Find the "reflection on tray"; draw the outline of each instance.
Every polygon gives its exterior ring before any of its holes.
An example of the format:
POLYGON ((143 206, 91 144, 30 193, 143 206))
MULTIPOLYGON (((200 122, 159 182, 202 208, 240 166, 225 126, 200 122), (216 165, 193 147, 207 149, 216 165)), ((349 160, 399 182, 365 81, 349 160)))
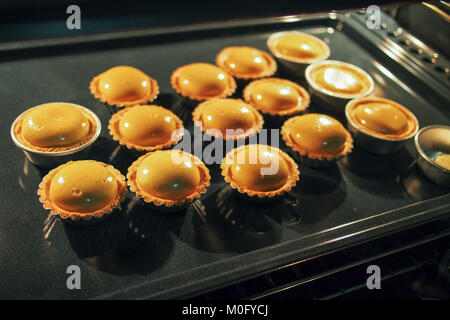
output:
POLYGON ((242 253, 276 244, 281 241, 282 225, 309 224, 319 221, 335 210, 346 197, 346 188, 337 166, 330 168, 316 172, 312 169, 305 169, 298 185, 280 199, 271 203, 260 204, 243 199, 227 185, 208 197, 202 202, 198 201, 193 205, 196 213, 192 217, 192 226, 184 226, 178 235, 180 239, 197 249, 219 253, 235 252, 242 253))
POLYGON ((229 186, 225 186, 201 202, 197 200, 191 208, 196 210, 192 217, 192 231, 187 228, 183 228, 178 235, 181 240, 198 249, 217 253, 236 252, 245 252, 275 244, 279 242, 281 230, 271 219, 270 215, 280 211, 280 202, 268 205, 260 205, 249 202, 239 198, 229 186))
POLYGON ((395 153, 387 155, 379 155, 370 153, 363 150, 356 146, 354 148, 350 154, 342 160, 342 163, 353 172, 365 178, 372 179, 381 179, 396 176, 410 166, 414 159, 404 147, 395 153))
POLYGON ((409 195, 415 199, 420 201, 433 198, 442 195, 449 193, 449 189, 438 185, 433 182, 426 177, 422 171, 415 162, 406 172, 399 176, 399 181, 403 186, 408 195, 409 195))
POLYGON ((180 97, 174 94, 169 93, 164 95, 161 99, 161 103, 166 103, 161 105, 169 109, 175 113, 183 122, 185 128, 193 126, 192 115, 193 110, 192 106, 187 105, 180 97))
POLYGON ((341 160, 343 166, 351 171, 355 175, 352 181, 359 188, 375 194, 382 194, 387 197, 396 197, 403 193, 401 185, 398 181, 398 177, 406 171, 414 161, 414 159, 405 147, 392 154, 384 155, 379 155, 370 153, 363 150, 356 145, 353 150, 348 156, 341 160))
POLYGON ((174 215, 166 216, 150 210, 134 197, 125 201, 121 211, 114 212, 102 222, 81 226, 63 222, 64 228, 70 244, 80 259, 102 271, 117 274, 143 274, 151 272, 160 267, 168 258, 174 247, 168 231, 182 219, 184 215, 174 215))
POLYGON ((128 168, 135 159, 132 154, 126 151, 124 147, 119 146, 117 142, 111 139, 112 138, 99 137, 99 139, 94 143, 89 159, 107 163, 113 166, 117 169, 123 174, 127 173, 128 168))
POLYGON ((314 169, 306 167, 302 167, 301 177, 298 185, 289 192, 287 196, 298 201, 296 209, 299 215, 299 221, 303 224, 312 224, 320 221, 324 219, 333 212, 338 209, 340 205, 345 199, 347 192, 347 187, 342 177, 338 166, 334 165, 328 168, 314 169))

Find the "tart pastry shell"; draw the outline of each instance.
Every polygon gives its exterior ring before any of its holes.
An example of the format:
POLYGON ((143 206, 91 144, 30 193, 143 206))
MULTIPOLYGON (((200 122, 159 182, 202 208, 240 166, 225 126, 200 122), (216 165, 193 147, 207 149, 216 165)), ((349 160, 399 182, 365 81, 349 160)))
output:
POLYGON ((147 95, 141 98, 130 101, 119 101, 104 96, 100 91, 98 86, 100 81, 102 77, 107 71, 106 71, 94 77, 90 83, 89 89, 92 95, 97 99, 105 103, 110 106, 125 107, 129 107, 135 105, 150 103, 155 100, 159 93, 159 86, 156 80, 152 78, 147 75, 146 78, 150 86, 150 90, 147 95))
POLYGON ((215 62, 218 66, 233 76, 239 79, 249 80, 273 76, 277 70, 277 66, 276 62, 269 53, 260 50, 255 48, 244 46, 237 47, 233 46, 234 47, 227 47, 223 49, 218 53, 216 57, 215 62), (268 63, 267 67, 259 73, 255 74, 235 74, 228 68, 224 66, 226 59, 231 52, 235 49, 242 49, 247 48, 255 51, 262 55, 268 63))
POLYGON ((208 169, 205 164, 192 154, 189 154, 198 170, 201 178, 200 182, 192 193, 182 199, 178 200, 163 199, 149 193, 139 186, 136 177, 138 168, 142 161, 144 161, 147 157, 152 155, 153 151, 140 157, 128 168, 127 179, 130 190, 135 193, 138 198, 142 198, 144 202, 152 204, 158 207, 163 206, 167 207, 180 206, 191 203, 195 200, 201 197, 202 194, 205 193, 210 184, 211 177, 208 169))
POLYGON ((251 82, 244 88, 243 93, 243 97, 246 102, 254 106, 260 112, 274 116, 287 116, 302 112, 308 108, 310 104, 310 95, 306 89, 296 83, 289 80, 278 78, 265 78, 263 79, 255 80, 251 82), (290 86, 298 92, 299 96, 302 96, 301 102, 294 107, 289 109, 283 110, 262 110, 255 105, 252 98, 252 92, 256 85, 266 82, 271 82, 277 84, 286 84, 290 86))
POLYGON ((128 191, 126 186, 125 177, 116 169, 112 166, 107 164, 92 160, 81 160, 83 161, 92 162, 97 164, 101 164, 111 172, 117 180, 118 188, 115 198, 106 206, 101 209, 92 212, 84 213, 69 211, 59 207, 51 198, 49 195, 50 188, 50 184, 54 176, 62 169, 76 161, 70 161, 50 171, 43 179, 39 186, 37 193, 40 201, 45 209, 50 210, 51 214, 58 215, 63 219, 67 219, 69 221, 86 221, 94 218, 98 219, 113 212, 113 209, 120 207, 120 203, 125 199, 125 196, 128 191))
MULTIPOLYGON (((108 128, 113 140, 118 141, 119 144, 126 147, 131 150, 136 150, 140 152, 149 152, 157 150, 169 148, 179 142, 182 138, 184 134, 184 128, 182 120, 176 115, 168 109, 167 110, 171 112, 176 125, 177 134, 171 139, 164 143, 151 146, 144 146, 138 145, 128 140, 121 135, 118 128, 121 118, 130 108, 126 108, 118 111, 117 113, 113 114, 109 121, 108 128)), ((157 106, 157 107, 165 109, 161 106, 157 106)))
POLYGON ((230 170, 233 164, 233 160, 239 152, 248 146, 244 145, 230 151, 225 157, 222 162, 221 167, 221 172, 224 179, 231 187, 233 189, 242 194, 245 194, 250 197, 263 198, 272 198, 280 196, 286 192, 290 191, 296 184, 299 179, 300 172, 297 163, 289 156, 285 153, 279 149, 274 147, 268 146, 270 150, 275 149, 280 157, 284 159, 289 168, 289 174, 286 181, 282 186, 275 190, 271 191, 258 191, 252 190, 236 182, 231 175, 230 170))
POLYGON ((296 143, 292 139, 290 134, 292 129, 292 125, 295 120, 294 117, 287 120, 284 124, 281 129, 281 133, 284 143, 294 151, 298 152, 301 156, 305 156, 311 159, 323 160, 330 161, 336 161, 341 159, 353 150, 353 139, 350 133, 346 129, 346 139, 344 143, 344 147, 342 151, 336 154, 328 154, 306 150, 302 148, 296 143))
POLYGON ((171 84, 175 91, 183 97, 187 98, 193 101, 198 103, 198 102, 213 98, 225 98, 233 95, 236 90, 237 86, 236 82, 232 76, 225 71, 221 69, 225 75, 227 79, 227 88, 220 94, 213 97, 208 95, 194 94, 190 94, 182 91, 178 83, 178 79, 180 74, 184 68, 194 64, 188 64, 177 68, 172 74, 170 80, 171 84))
MULTIPOLYGON (((206 128, 201 120, 203 110, 209 103, 214 103, 214 98, 206 101, 199 104, 194 110, 192 114, 193 119, 194 123, 198 122, 202 122, 201 130, 207 134, 213 136, 218 139, 229 140, 236 140, 245 139, 248 137, 258 133, 262 129, 264 122, 262 115, 251 105, 250 105, 252 113, 255 117, 255 121, 252 127, 246 130, 242 134, 231 136, 227 136, 222 133, 218 129, 210 130, 214 128, 206 128)), ((232 99, 237 101, 241 101, 245 103, 242 99, 232 99)))

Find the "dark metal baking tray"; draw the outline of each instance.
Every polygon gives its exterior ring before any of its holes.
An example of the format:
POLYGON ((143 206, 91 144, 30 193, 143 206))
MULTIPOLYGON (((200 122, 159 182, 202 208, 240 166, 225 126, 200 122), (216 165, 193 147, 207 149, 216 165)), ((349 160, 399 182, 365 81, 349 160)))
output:
MULTIPOLYGON (((331 14, 240 21, 176 28, 145 30, 0 45, 0 95, 2 103, 1 170, 2 189, 0 206, 1 298, 43 299, 114 298, 185 298, 268 271, 277 267, 343 248, 430 221, 447 217, 450 211, 450 192, 429 182, 415 165, 415 151, 411 143, 392 156, 377 156, 366 153, 357 148, 337 166, 327 169, 301 168, 301 179, 297 187, 273 205, 260 206, 237 199, 223 180, 216 165, 210 166, 213 184, 201 200, 185 212, 178 214, 159 214, 148 210, 129 196, 120 212, 99 224, 82 227, 67 225, 52 217, 40 205, 35 190, 46 171, 32 166, 14 145, 8 135, 9 127, 15 117, 28 107, 50 101, 65 101, 84 105, 98 114, 102 120, 103 130, 101 138, 95 145, 90 158, 111 163, 124 173, 133 159, 110 138, 106 129, 110 114, 104 105, 93 98, 88 89, 91 78, 109 67, 124 64, 140 68, 158 80, 162 92, 156 103, 172 109, 184 119, 186 127, 192 131, 191 111, 184 107, 170 85, 170 73, 180 65, 197 61, 213 62, 215 56, 223 47, 231 45, 247 45, 267 50, 265 42, 270 33, 290 29, 305 31, 318 36, 328 42, 331 48, 331 57, 358 65, 372 75, 376 84, 375 94, 395 100, 407 106, 415 113, 421 125, 448 124, 448 89, 436 78, 428 76, 403 53, 397 54, 385 37, 368 30, 362 21, 351 14, 331 14), (66 283, 69 265, 79 265, 81 272, 81 289, 68 290, 66 283)), ((312 104, 310 111, 325 112, 312 104)), ((280 69, 279 77, 286 77, 280 69)))

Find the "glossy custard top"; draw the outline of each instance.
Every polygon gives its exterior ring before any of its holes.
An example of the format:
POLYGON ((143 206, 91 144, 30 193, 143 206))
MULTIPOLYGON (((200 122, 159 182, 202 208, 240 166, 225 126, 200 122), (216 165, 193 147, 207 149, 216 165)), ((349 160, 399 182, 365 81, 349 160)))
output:
POLYGON ((287 33, 274 39, 273 43, 273 47, 279 54, 295 59, 308 61, 320 59, 324 59, 328 56, 328 51, 324 44, 320 41, 315 38, 315 37, 304 34, 296 33, 287 33))
POLYGON ((367 78, 367 76, 355 69, 342 64, 322 64, 311 70, 311 78, 318 86, 322 88, 337 94, 354 95, 364 94, 370 87, 370 82, 367 78))
POLYGON ((110 205, 112 201, 116 198, 118 191, 118 182, 114 174, 106 167, 93 161, 77 161, 61 169, 55 174, 50 183, 49 196, 60 208, 72 212, 87 213, 99 210, 110 205))
POLYGON ((291 81, 277 78, 267 78, 253 81, 244 89, 244 97, 247 102, 263 113, 268 113, 274 115, 286 115, 300 112, 306 109, 309 105, 310 101, 310 97, 307 91, 299 85, 291 81))
POLYGON ((119 134, 128 141, 140 146, 153 146, 165 143, 171 140, 172 133, 177 129, 177 123, 175 119, 175 115, 170 111, 162 107, 154 105, 145 105, 128 108, 120 119, 118 125, 119 134))
POLYGON ((290 109, 296 106, 301 103, 302 98, 297 90, 287 84, 266 82, 256 85, 251 94, 252 99, 257 107, 263 111, 268 110, 275 110, 277 111, 290 109))
POLYGON ((250 48, 238 48, 230 52, 225 62, 225 66, 234 73, 238 74, 257 74, 262 72, 268 65, 268 63, 264 56, 257 50, 250 48))
POLYGON ((42 105, 34 108, 25 114, 22 123, 22 138, 27 142, 33 146, 44 148, 50 148, 67 147, 75 145, 86 139, 91 131, 91 127, 93 124, 87 115, 79 108, 69 104, 59 103, 51 103, 42 105))
POLYGON ((259 122, 263 121, 260 116, 258 117, 257 111, 250 105, 239 99, 213 99, 202 103, 194 113, 194 121, 201 121, 202 128, 205 130, 212 129, 216 129, 220 131, 223 136, 227 136, 227 129, 235 130, 240 129, 244 131, 253 128, 260 127, 259 122), (200 113, 198 116, 196 112, 200 113))
POLYGON ((141 162, 137 168, 136 177, 137 184, 147 193, 155 197, 168 200, 180 200, 195 192, 201 181, 201 174, 191 155, 178 151, 170 150, 164 151, 156 151, 152 153, 141 162))
POLYGON ((280 156, 279 150, 270 148, 266 146, 262 145, 251 144, 242 149, 236 154, 230 167, 230 172, 232 179, 240 185, 249 190, 258 191, 273 191, 279 189, 285 184, 289 177, 290 173, 289 165, 284 158, 280 156), (265 168, 267 172, 263 172, 265 168))
POLYGON ((327 115, 310 113, 310 114, 294 117, 290 123, 290 135, 292 140, 302 149, 307 151, 321 154, 334 155, 341 153, 344 149, 348 134, 346 130, 340 122, 333 118, 327 115))
POLYGON ((103 73, 100 77, 98 87, 101 94, 108 99, 116 101, 119 104, 123 102, 140 100, 150 95, 152 89, 151 86, 152 85, 147 75, 138 69, 128 66, 118 66, 110 69, 103 73))
POLYGON ((230 81, 235 82, 223 70, 211 64, 205 63, 194 63, 182 67, 176 70, 174 78, 172 82, 181 94, 190 97, 197 98, 201 97, 201 100, 214 97, 223 97, 228 95, 228 91, 230 88, 230 81))
POLYGON ((408 119, 404 113, 401 110, 390 104, 382 102, 368 102, 363 104, 359 104, 354 110, 354 119, 360 124, 373 131, 383 134, 391 134, 396 135, 404 133, 408 128, 408 119))

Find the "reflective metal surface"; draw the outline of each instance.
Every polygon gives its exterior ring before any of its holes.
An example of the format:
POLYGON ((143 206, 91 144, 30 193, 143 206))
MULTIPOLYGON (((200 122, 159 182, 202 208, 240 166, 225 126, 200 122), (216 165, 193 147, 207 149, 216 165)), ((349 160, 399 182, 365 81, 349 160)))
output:
POLYGON ((426 176, 436 183, 450 188, 450 170, 443 167, 435 163, 435 158, 441 154, 450 154, 450 126, 441 126, 433 125, 422 128, 415 137, 415 146, 418 152, 418 157, 417 162, 420 168, 422 169, 426 176))

